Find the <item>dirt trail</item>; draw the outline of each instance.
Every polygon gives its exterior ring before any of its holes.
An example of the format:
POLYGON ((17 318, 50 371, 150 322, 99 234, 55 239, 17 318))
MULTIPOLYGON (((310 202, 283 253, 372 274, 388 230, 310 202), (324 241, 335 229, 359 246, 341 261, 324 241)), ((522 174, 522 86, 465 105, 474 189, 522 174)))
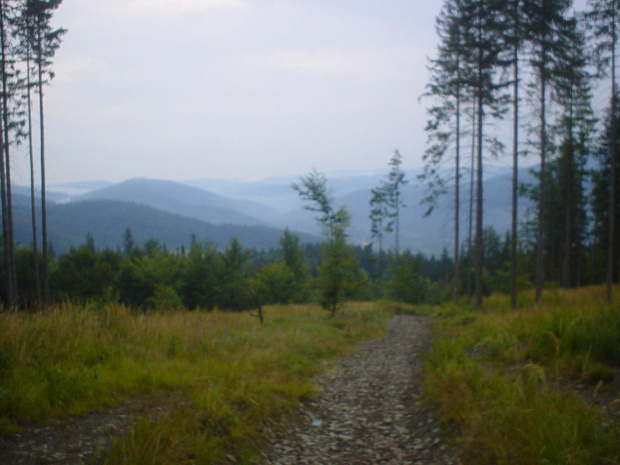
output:
MULTIPOLYGON (((322 464, 328 465, 391 464, 407 465, 458 464, 449 446, 444 442, 432 413, 420 400, 420 385, 423 354, 430 344, 429 328, 424 318, 400 315, 389 321, 387 337, 366 342, 358 351, 341 359, 333 370, 318 379, 324 388, 318 396, 290 419, 284 429, 286 433, 275 433, 260 463, 267 465, 322 464)), ((9 438, 0 437, 0 465, 26 464, 60 464, 67 465, 100 463, 110 444, 110 438, 126 434, 132 418, 157 415, 167 410, 184 404, 184 397, 179 394, 166 399, 137 399, 102 413, 95 413, 82 417, 71 417, 53 421, 50 425, 26 427, 22 433, 9 438)))
POLYGON ((324 389, 291 424, 285 433, 276 435, 269 451, 265 453, 262 463, 275 465, 318 464, 332 465, 383 464, 405 465, 458 464, 453 452, 443 439, 432 412, 420 401, 420 384, 423 360, 421 354, 428 350, 430 342, 429 328, 424 318, 410 316, 396 316, 389 323, 387 337, 368 342, 358 351, 342 359, 334 371, 320 378, 324 389))

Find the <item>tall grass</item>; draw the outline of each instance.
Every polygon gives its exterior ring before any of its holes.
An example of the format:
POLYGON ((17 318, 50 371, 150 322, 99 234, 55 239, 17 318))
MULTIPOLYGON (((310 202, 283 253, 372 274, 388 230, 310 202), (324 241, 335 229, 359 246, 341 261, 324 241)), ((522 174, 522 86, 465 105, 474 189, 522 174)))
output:
POLYGON ((436 311, 437 335, 426 362, 425 393, 439 407, 445 421, 454 426, 463 446, 466 464, 591 464, 620 463, 620 431, 618 424, 605 416, 572 389, 576 383, 594 382, 592 389, 605 389, 604 382, 612 379, 620 360, 620 304, 606 305, 603 288, 586 288, 570 291, 553 290, 546 293, 542 301, 535 305, 528 292, 520 297, 522 302, 533 302, 516 311, 510 311, 507 297, 494 296, 488 300, 483 312, 463 312, 454 307, 445 307, 436 311))
POLYGON ((146 418, 136 423, 128 437, 116 442, 109 463, 208 463, 233 455, 242 461, 250 460, 261 442, 261 429, 266 420, 279 416, 316 390, 311 377, 325 365, 317 362, 352 350, 356 342, 382 333, 389 312, 379 306, 352 304, 334 317, 314 306, 271 307, 266 309, 266 322, 262 325, 246 313, 227 313, 179 312, 137 314, 122 306, 112 305, 86 307, 70 305, 59 306, 46 314, 0 314, 0 429, 9 434, 25 421, 42 421, 58 415, 83 413, 118 403, 133 396, 182 391, 187 401, 158 418, 146 418))

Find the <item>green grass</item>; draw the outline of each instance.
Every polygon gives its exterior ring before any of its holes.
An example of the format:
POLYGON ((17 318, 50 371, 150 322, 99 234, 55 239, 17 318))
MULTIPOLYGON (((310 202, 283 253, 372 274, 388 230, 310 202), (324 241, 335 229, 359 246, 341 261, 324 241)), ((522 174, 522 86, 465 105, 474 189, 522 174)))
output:
MULTIPOLYGON (((572 291, 548 290, 540 304, 530 304, 511 312, 506 296, 493 296, 487 301, 483 312, 463 311, 450 305, 435 310, 436 337, 425 363, 425 394, 437 406, 445 423, 451 426, 464 452, 465 464, 593 464, 620 463, 620 431, 618 423, 611 420, 570 388, 577 383, 589 382, 599 388, 601 384, 612 380, 620 361, 620 304, 606 305, 603 288, 587 288, 572 291)), ((521 302, 534 301, 528 293, 520 297, 521 302)))
POLYGON ((234 460, 248 464, 263 444, 262 428, 265 422, 274 420, 314 393, 313 376, 328 365, 319 362, 351 351, 360 340, 381 335, 390 312, 383 305, 351 304, 333 317, 316 306, 266 307, 266 321, 263 325, 246 313, 177 312, 140 314, 118 305, 83 307, 68 305, 56 308, 46 314, 0 314, 0 431, 6 434, 14 433, 26 421, 43 421, 56 416, 85 413, 138 396, 160 396, 180 392, 187 398, 186 403, 160 417, 137 421, 128 436, 115 442, 108 460, 109 464, 209 463, 234 460))

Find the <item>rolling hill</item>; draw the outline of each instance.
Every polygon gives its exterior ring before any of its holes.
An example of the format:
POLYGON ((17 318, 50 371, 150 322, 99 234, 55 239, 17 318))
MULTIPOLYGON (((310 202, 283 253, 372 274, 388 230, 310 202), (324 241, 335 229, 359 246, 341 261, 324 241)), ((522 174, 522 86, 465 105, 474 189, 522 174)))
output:
MULTIPOLYGON (((208 239, 221 247, 226 245, 232 236, 236 236, 248 247, 268 247, 277 245, 277 239, 284 228, 304 232, 303 241, 320 241, 320 232, 313 213, 305 210, 297 194, 290 186, 300 179, 289 177, 250 182, 202 179, 180 182, 145 179, 133 179, 116 184, 101 182, 74 183, 50 189, 51 197, 64 202, 50 207, 50 234, 58 251, 83 242, 86 233, 91 232, 100 246, 118 246, 126 227, 131 227, 137 242, 155 236, 170 247, 187 245, 192 234, 208 239)), ((403 188, 402 197, 406 207, 401 211, 400 248, 438 255, 444 247, 452 250, 453 212, 453 195, 448 191, 430 217, 424 217, 425 207, 419 204, 425 193, 423 187, 416 179, 416 172, 407 172, 408 183, 403 188)), ((363 173, 328 175, 328 184, 333 191, 335 206, 346 205, 353 217, 348 240, 353 244, 366 244, 370 242, 368 213, 371 189, 379 185, 384 175, 363 173)), ((492 226, 502 235, 510 224, 510 198, 511 174, 508 168, 488 169, 485 184, 485 226, 492 226)), ((469 177, 465 174, 462 187, 461 236, 465 240, 468 224, 469 177)), ((16 209, 28 208, 28 198, 15 195, 16 209)), ((528 168, 522 168, 519 178, 526 183, 534 180, 528 168)), ((386 234, 385 247, 392 247, 394 235, 386 234)), ((530 204, 528 199, 520 199, 520 213, 530 204)), ((17 187, 16 192, 29 194, 29 189, 17 187)), ((23 224, 29 224, 29 215, 23 214, 23 224)), ((21 236, 21 242, 30 243, 27 236, 21 236)))
MULTIPOLYGON (((238 225, 212 225, 196 219, 164 212, 148 206, 125 202, 106 200, 93 200, 50 205, 48 211, 48 235, 56 253, 62 253, 83 243, 88 233, 92 235, 98 248, 110 247, 115 248, 121 245, 126 228, 131 228, 135 243, 142 244, 146 239, 155 238, 172 250, 189 245, 193 234, 199 240, 209 241, 219 248, 225 248, 233 237, 237 237, 245 247, 268 248, 277 246, 282 230, 273 227, 238 225)), ((30 209, 21 201, 19 206, 14 209, 16 242, 28 245, 32 243, 31 234, 30 209)), ((318 237, 300 233, 300 241, 305 242, 318 242, 318 237)))
POLYGON ((220 195, 201 189, 170 181, 147 179, 132 179, 89 192, 80 196, 75 200, 113 200, 125 202, 131 202, 148 206, 164 211, 201 220, 213 224, 268 225, 265 219, 275 214, 277 210, 263 204, 246 200, 238 200, 220 195))

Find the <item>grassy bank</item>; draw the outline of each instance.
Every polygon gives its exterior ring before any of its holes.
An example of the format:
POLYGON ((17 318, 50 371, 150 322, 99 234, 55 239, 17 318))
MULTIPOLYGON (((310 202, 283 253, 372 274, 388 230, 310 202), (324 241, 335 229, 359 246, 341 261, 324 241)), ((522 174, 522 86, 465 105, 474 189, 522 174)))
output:
POLYGON ((508 298, 493 296, 485 302, 485 311, 475 312, 449 306, 434 310, 437 335, 425 364, 425 391, 429 399, 437 405, 445 423, 451 427, 463 448, 465 463, 482 465, 487 464, 555 465, 620 463, 620 431, 618 423, 587 401, 598 394, 617 398, 617 384, 610 385, 620 368, 620 304, 610 306, 604 301, 604 288, 585 288, 572 291, 547 291, 539 304, 533 304, 533 295, 523 294, 519 299, 526 304, 517 311, 509 310, 508 298))
POLYGON ((43 315, 0 315, 0 429, 6 434, 17 431, 19 424, 32 420, 42 421, 58 415, 83 413, 136 396, 182 391, 187 397, 186 404, 160 418, 138 422, 127 438, 115 443, 109 463, 211 463, 229 455, 242 462, 248 461, 259 448, 261 427, 267 419, 277 417, 315 391, 311 379, 321 367, 320 361, 348 352, 361 340, 381 334, 389 313, 379 305, 352 304, 332 318, 316 306, 271 307, 266 309, 266 323, 262 325, 246 313, 220 313, 182 312, 137 314, 119 305, 85 307, 63 306, 43 315))

